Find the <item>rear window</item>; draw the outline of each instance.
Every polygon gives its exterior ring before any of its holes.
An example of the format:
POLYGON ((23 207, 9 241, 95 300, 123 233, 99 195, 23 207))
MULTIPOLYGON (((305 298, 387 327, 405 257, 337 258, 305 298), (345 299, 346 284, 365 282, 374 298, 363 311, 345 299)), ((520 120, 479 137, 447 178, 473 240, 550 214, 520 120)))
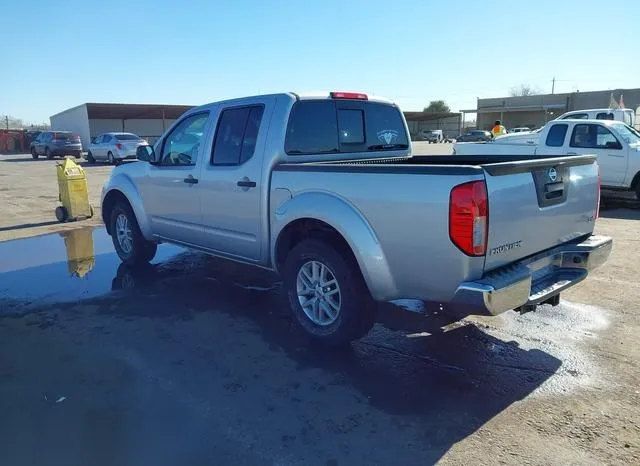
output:
POLYGON ((568 124, 556 124, 551 127, 548 134, 546 141, 546 145, 550 147, 561 147, 564 143, 564 142, 568 128, 568 124))
POLYGON ((596 119, 601 120, 614 120, 614 114, 612 113, 601 112, 596 115, 596 119))
POLYGON ((121 141, 135 140, 139 140, 140 138, 137 136, 133 134, 117 134, 116 133, 115 138, 121 141))
POLYGON ((576 114, 571 114, 564 117, 563 119, 589 119, 589 115, 586 113, 578 113, 576 114))
POLYGON ((293 106, 289 120, 285 142, 285 150, 289 155, 359 152, 408 148, 408 139, 400 111, 395 106, 363 101, 339 100, 324 100, 320 101, 300 101, 293 106))
POLYGON ((64 140, 71 139, 76 137, 78 137, 73 135, 70 133, 66 133, 57 132, 53 133, 53 139, 64 140))

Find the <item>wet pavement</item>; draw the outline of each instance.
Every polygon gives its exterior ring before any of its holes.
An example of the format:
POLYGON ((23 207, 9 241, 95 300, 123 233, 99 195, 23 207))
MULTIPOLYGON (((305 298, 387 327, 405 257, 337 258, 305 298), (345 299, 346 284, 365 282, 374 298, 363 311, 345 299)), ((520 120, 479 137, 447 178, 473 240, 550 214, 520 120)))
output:
POLYGON ((152 265, 134 271, 120 263, 103 228, 73 230, 64 233, 0 243, 0 340, 5 348, 0 357, 0 448, 6 464, 321 464, 429 464, 438 460, 456 443, 470 435, 508 408, 534 393, 562 393, 594 373, 594 367, 582 364, 580 337, 588 338, 606 325, 605 314, 568 303, 521 316, 509 313, 486 324, 449 321, 441 312, 410 302, 399 303, 417 312, 408 312, 393 304, 380 304, 378 323, 369 336, 345 349, 327 349, 310 343, 289 318, 277 278, 268 273, 162 244, 152 265))

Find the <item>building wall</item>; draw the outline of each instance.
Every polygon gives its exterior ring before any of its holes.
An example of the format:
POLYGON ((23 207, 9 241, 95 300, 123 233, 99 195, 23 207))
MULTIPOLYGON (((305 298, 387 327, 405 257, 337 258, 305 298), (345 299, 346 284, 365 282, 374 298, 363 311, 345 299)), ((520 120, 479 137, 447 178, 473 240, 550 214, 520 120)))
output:
POLYGON ((52 116, 50 118, 51 129, 61 131, 70 131, 74 132, 80 136, 82 143, 85 148, 89 145, 91 136, 86 105, 83 104, 52 116))
POLYGON ((415 140, 417 134, 424 130, 442 129, 444 136, 453 138, 458 136, 460 132, 461 115, 443 118, 423 121, 407 121, 407 123, 412 140, 415 140))
POLYGON ((620 95, 624 95, 624 104, 626 108, 638 109, 640 105, 640 88, 638 89, 623 89, 555 94, 548 94, 533 96, 478 99, 477 125, 479 129, 489 129, 495 120, 501 120, 504 126, 511 128, 518 126, 540 126, 568 111, 597 108, 609 108, 611 93, 619 103, 620 95), (563 108, 554 108, 547 111, 541 110, 528 111, 516 110, 504 110, 500 112, 501 108, 528 107, 546 107, 551 106, 563 108))

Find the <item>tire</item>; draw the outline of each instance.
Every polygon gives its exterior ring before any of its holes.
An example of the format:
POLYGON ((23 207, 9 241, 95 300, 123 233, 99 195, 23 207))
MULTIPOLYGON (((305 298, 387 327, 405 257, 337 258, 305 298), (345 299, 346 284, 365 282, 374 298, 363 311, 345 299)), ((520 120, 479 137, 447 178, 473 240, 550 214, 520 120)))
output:
POLYGON ((32 147, 31 150, 31 154, 33 159, 36 160, 38 159, 38 155, 36 150, 35 147, 32 147))
POLYGON ((66 208, 62 206, 58 206, 55 210, 55 215, 57 220, 62 223, 68 220, 68 212, 66 208))
POLYGON ((116 165, 114 157, 112 153, 110 152, 108 152, 107 157, 108 163, 111 165, 116 165))
POLYGON ((371 297, 357 266, 326 242, 315 239, 307 239, 302 241, 289 252, 283 270, 283 282, 295 321, 301 329, 316 341, 331 346, 344 345, 365 335, 373 327, 375 316, 375 303, 371 297), (320 278, 322 274, 321 267, 325 267, 324 279, 328 282, 324 289, 316 283, 302 277, 320 278), (308 301, 316 300, 304 308, 300 301, 306 298, 302 292, 304 282, 309 285, 307 290, 308 301))
POLYGON ((53 159, 53 155, 51 155, 51 154, 48 147, 46 148, 45 149, 45 157, 50 160, 53 159))
POLYGON ((140 230, 135 216, 130 206, 123 202, 119 202, 113 208, 110 215, 110 231, 115 250, 122 262, 130 266, 135 266, 147 263, 152 260, 156 253, 157 249, 157 244, 146 240, 140 230))
POLYGON ((94 164, 96 161, 91 152, 89 151, 87 154, 87 162, 90 164, 94 164))

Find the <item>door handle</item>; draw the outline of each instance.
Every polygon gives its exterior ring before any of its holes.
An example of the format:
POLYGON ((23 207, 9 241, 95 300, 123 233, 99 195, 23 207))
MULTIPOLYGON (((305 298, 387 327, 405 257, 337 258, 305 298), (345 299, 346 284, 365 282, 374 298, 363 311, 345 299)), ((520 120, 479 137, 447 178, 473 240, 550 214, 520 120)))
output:
POLYGON ((237 186, 247 188, 251 188, 256 187, 256 182, 254 181, 249 180, 248 178, 244 178, 244 179, 237 181, 237 186))
POLYGON ((565 155, 572 156, 574 156, 579 155, 575 152, 569 152, 565 155))
POLYGON ((186 182, 184 183, 191 184, 196 184, 198 183, 198 179, 195 178, 191 175, 190 175, 182 181, 186 182))

